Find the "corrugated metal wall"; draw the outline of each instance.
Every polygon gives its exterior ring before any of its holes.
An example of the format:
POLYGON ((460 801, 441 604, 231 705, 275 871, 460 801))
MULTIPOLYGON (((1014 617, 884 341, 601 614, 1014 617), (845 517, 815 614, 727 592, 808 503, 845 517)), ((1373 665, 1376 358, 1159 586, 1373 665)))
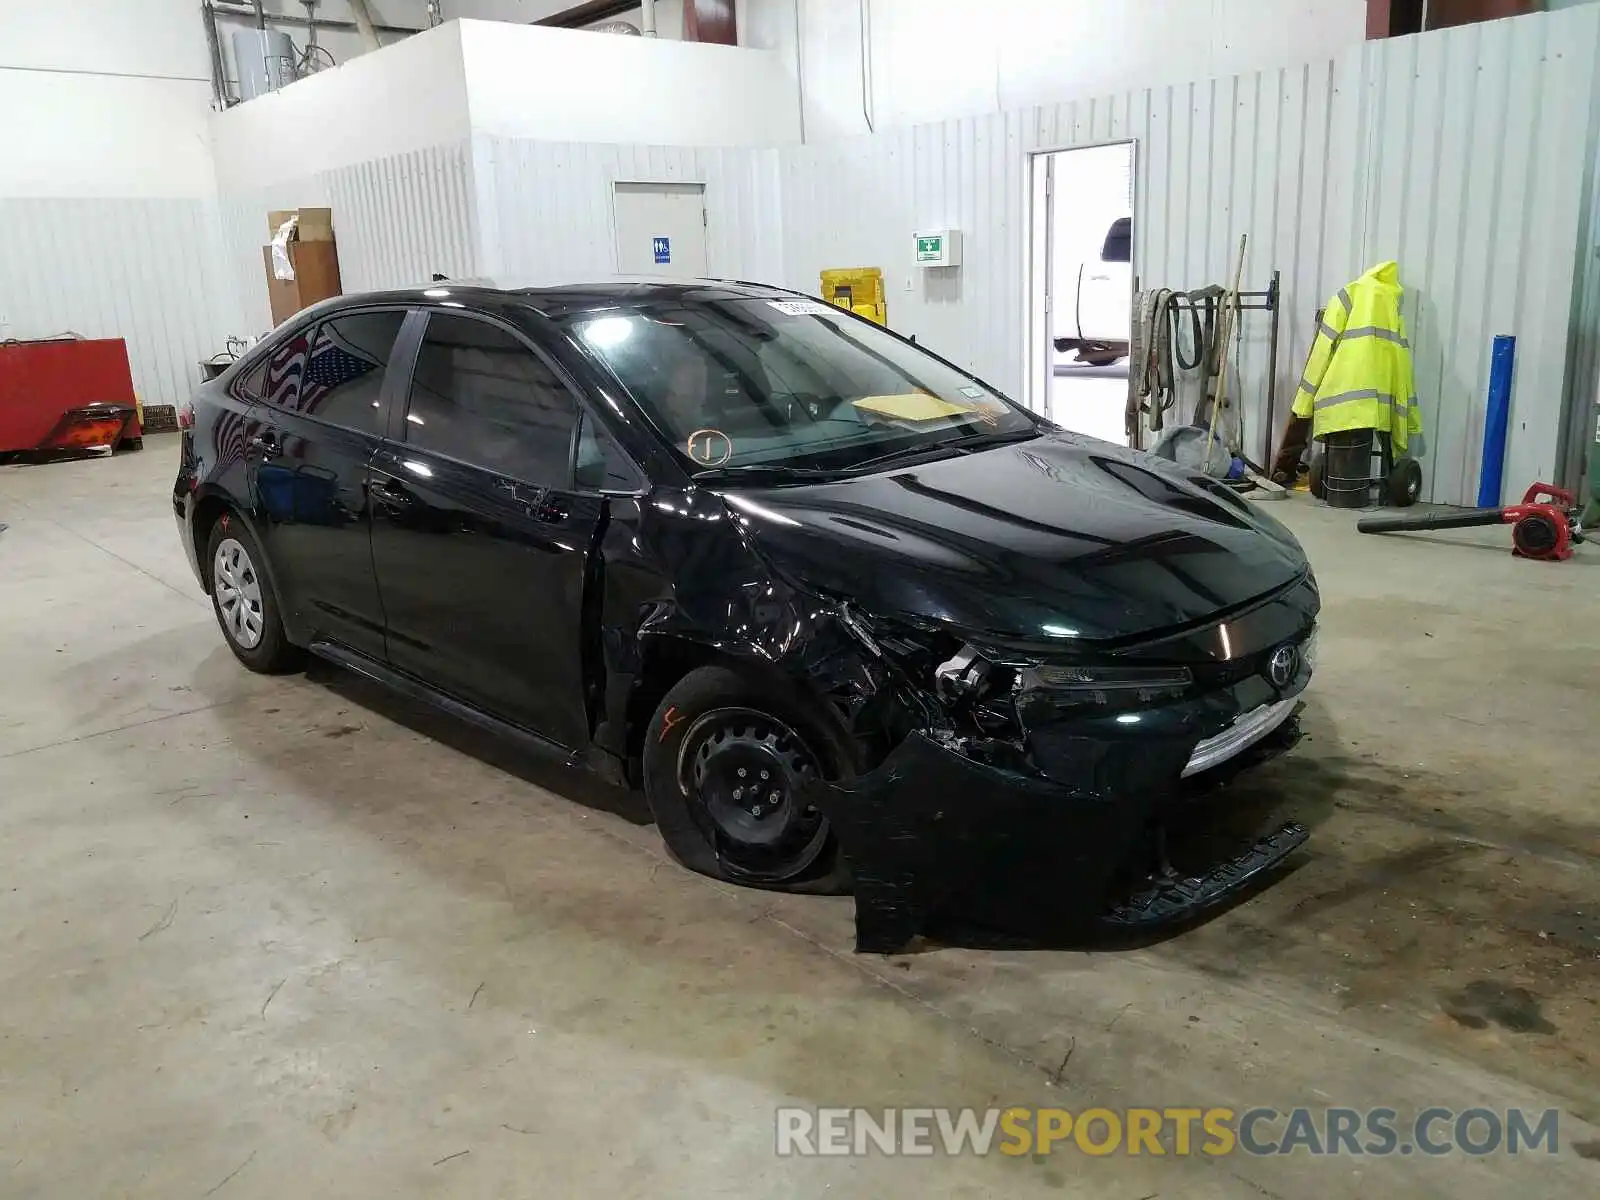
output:
POLYGON ((481 201, 489 210, 484 219, 486 274, 508 282, 530 282, 610 274, 617 270, 611 187, 615 181, 705 183, 709 271, 716 276, 776 282, 782 275, 781 215, 776 150, 577 144, 480 137, 475 160, 481 201))
MULTIPOLYGON (((1245 286, 1263 288, 1274 267, 1283 272, 1285 302, 1278 371, 1279 412, 1285 411, 1307 352, 1314 312, 1331 292, 1377 260, 1397 258, 1405 281, 1426 425, 1428 496, 1441 502, 1470 503, 1475 494, 1489 338, 1500 331, 1518 334, 1518 371, 1506 476, 1509 488, 1554 472, 1569 354, 1567 322, 1584 232, 1579 227, 1595 133, 1591 116, 1600 40, 1600 5, 1369 44, 1334 61, 907 129, 780 152, 785 278, 789 285, 815 291, 818 271, 829 266, 879 265, 890 275, 890 322, 1016 395, 1022 394, 1027 276, 1025 178, 1029 152, 1129 138, 1139 140, 1136 268, 1145 286, 1191 287, 1227 278, 1240 233, 1250 235, 1245 286), (965 231, 964 266, 957 272, 918 272, 911 261, 913 230, 948 225, 965 231)), ((1247 449, 1260 453, 1267 357, 1265 314, 1250 314, 1241 361, 1247 449)))
POLYGON ((879 266, 885 270, 889 323, 1013 395, 1021 395, 1026 228, 1024 158, 1026 148, 1038 145, 1037 109, 893 130, 871 136, 785 149, 780 153, 785 283, 815 294, 822 268, 879 266), (954 227, 963 230, 963 266, 957 271, 920 271, 913 266, 915 230, 954 227))
POLYGON ((1361 129, 1367 140, 1362 189, 1350 219, 1359 263, 1396 258, 1410 291, 1407 315, 1430 447, 1424 460, 1432 498, 1455 503, 1475 503, 1483 434, 1484 398, 1491 338, 1500 332, 1517 335, 1517 363, 1504 489, 1519 496, 1528 482, 1555 476, 1569 366, 1569 332, 1580 247, 1588 244, 1589 230, 1581 224, 1595 132, 1592 119, 1596 64, 1600 62, 1600 7, 1589 7, 1469 26, 1367 47, 1364 55, 1361 129))
POLYGON ((198 378, 198 362, 221 348, 227 326, 223 316, 232 299, 224 272, 215 211, 199 199, 0 199, 0 338, 46 337, 70 330, 91 337, 121 337, 126 341, 135 390, 145 404, 174 404, 189 394, 198 378))
MULTIPOLYGON (((1561 477, 1575 482, 1582 478, 1587 464, 1589 480, 1600 479, 1600 454, 1591 462, 1592 447, 1600 441, 1600 148, 1589 156, 1580 226, 1577 281, 1568 326, 1569 369, 1566 384, 1569 411, 1566 426, 1562 432, 1561 477)), ((1592 97, 1590 126, 1592 138, 1600 138, 1600 84, 1592 97)))
POLYGON ((234 302, 230 315, 236 332, 259 333, 271 326, 261 249, 268 239, 267 216, 271 210, 308 206, 333 207, 342 281, 346 293, 424 283, 435 273, 464 278, 483 274, 476 248, 477 227, 470 144, 464 142, 390 157, 282 183, 255 192, 225 194, 221 199, 222 223, 234 302))
MULTIPOLYGON (((1264 289, 1274 267, 1282 271, 1286 314, 1280 345, 1280 392, 1284 406, 1308 347, 1308 331, 1286 315, 1304 312, 1303 325, 1346 268, 1349 223, 1324 230, 1324 213, 1353 185, 1327 168, 1339 142, 1354 142, 1353 114, 1340 128, 1333 98, 1351 71, 1326 63, 925 126, 783 152, 785 266, 789 284, 815 290, 816 272, 828 266, 877 265, 887 270, 891 323, 1015 395, 1023 394, 1026 298, 1028 284, 1026 163, 1031 152, 1133 138, 1137 140, 1136 270, 1145 286, 1193 287, 1230 277, 1240 233, 1250 235, 1244 286, 1264 289), (949 225, 964 230, 963 266, 959 272, 919 272, 912 260, 912 231, 949 225)), ((1266 375, 1267 315, 1256 313, 1246 319, 1242 358, 1248 446, 1259 447, 1266 375)))

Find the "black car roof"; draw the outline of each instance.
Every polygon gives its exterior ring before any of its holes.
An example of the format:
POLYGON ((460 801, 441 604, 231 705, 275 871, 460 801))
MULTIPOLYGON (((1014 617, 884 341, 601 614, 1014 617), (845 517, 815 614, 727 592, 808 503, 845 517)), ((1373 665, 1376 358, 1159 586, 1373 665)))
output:
POLYGON ((423 287, 379 291, 341 296, 316 307, 320 315, 370 304, 423 303, 451 300, 492 311, 509 307, 528 307, 554 319, 597 309, 661 302, 702 303, 741 299, 773 299, 802 295, 786 288, 748 282, 710 279, 668 280, 656 278, 611 277, 605 280, 510 288, 479 281, 456 282, 445 280, 423 287))

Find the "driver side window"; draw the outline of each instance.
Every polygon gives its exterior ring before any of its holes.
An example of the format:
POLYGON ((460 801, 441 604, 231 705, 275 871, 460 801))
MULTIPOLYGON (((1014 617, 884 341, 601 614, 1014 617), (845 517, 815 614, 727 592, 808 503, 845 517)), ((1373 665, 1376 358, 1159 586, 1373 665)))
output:
POLYGON ((567 488, 573 434, 578 414, 575 398, 549 365, 508 331, 488 322, 457 314, 432 312, 415 366, 405 424, 405 442, 537 486, 567 488))
POLYGON ((590 415, 586 413, 580 416, 579 436, 575 470, 575 485, 582 490, 609 492, 635 492, 644 488, 644 480, 628 457, 590 415))

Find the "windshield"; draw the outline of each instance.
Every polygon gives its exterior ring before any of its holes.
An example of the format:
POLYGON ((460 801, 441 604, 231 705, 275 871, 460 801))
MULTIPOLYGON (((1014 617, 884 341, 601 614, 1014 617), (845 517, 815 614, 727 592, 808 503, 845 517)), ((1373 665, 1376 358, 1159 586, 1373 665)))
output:
POLYGON ((610 370, 693 471, 847 470, 881 458, 958 449, 961 443, 1032 435, 1036 425, 1027 414, 974 380, 873 325, 819 301, 740 299, 719 301, 672 302, 576 315, 567 327, 610 370))

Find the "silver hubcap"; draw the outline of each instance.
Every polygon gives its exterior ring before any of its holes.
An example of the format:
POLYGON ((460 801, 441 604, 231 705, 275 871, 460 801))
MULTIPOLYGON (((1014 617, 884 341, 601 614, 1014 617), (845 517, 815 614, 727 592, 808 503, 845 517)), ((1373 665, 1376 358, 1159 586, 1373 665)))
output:
POLYGON ((213 587, 222 626, 232 641, 241 648, 250 649, 259 644, 264 630, 260 582, 255 568, 242 544, 234 539, 226 537, 218 546, 213 567, 213 587))

